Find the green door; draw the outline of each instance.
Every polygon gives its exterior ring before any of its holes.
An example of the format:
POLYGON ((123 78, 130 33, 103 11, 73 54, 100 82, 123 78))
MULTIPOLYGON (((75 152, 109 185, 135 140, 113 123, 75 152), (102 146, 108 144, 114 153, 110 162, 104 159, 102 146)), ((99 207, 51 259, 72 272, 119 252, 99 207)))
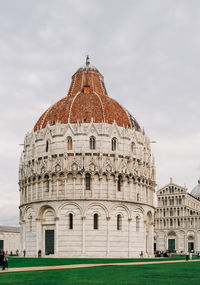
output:
POLYGON ((54 254, 54 230, 45 230, 45 254, 54 254))
POLYGON ((194 242, 188 242, 188 250, 189 252, 194 251, 194 242))
POLYGON ((170 252, 174 252, 175 250, 175 239, 168 239, 168 251, 170 252))

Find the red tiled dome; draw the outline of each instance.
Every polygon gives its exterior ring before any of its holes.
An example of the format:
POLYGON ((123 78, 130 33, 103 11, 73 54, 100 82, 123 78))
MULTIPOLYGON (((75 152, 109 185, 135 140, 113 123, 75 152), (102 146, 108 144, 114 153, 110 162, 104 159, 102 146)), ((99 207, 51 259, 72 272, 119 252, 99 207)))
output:
POLYGON ((64 124, 81 122, 88 123, 92 120, 96 123, 105 122, 111 124, 115 121, 117 125, 133 128, 139 131, 141 130, 139 125, 133 116, 117 102, 108 96, 104 83, 103 77, 95 67, 91 66, 88 63, 78 70, 72 77, 72 81, 69 90, 68 95, 53 105, 44 112, 35 125, 34 130, 35 131, 46 127, 47 123, 53 125, 58 122, 64 124))

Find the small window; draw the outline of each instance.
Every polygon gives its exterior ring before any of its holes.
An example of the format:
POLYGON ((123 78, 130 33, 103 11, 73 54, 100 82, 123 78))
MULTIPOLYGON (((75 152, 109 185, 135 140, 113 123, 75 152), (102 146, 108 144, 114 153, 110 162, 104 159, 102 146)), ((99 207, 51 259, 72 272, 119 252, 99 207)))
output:
POLYGON ((94 215, 94 222, 93 227, 94 229, 98 229, 98 215, 96 212, 94 215))
POLYGON ((68 150, 72 150, 72 138, 71 137, 67 137, 67 148, 68 150))
POLYGON ((86 190, 90 190, 91 188, 91 176, 88 172, 85 177, 85 182, 86 190))
POLYGON ((173 219, 170 219, 170 226, 173 226, 173 219))
POLYGON ((178 218, 177 222, 178 220, 178 227, 180 227, 180 220, 178 218))
POLYGON ((120 174, 118 177, 117 183, 117 187, 118 191, 121 191, 122 178, 120 174))
POLYGON ((112 146, 111 144, 112 151, 115 151, 117 148, 117 139, 116 138, 112 138, 112 146))
POLYGON ((166 220, 164 220, 164 228, 166 225, 166 220))
POLYGON ((73 215, 71 212, 69 215, 69 229, 73 229, 73 215))
POLYGON ((170 212, 170 216, 173 216, 173 210, 171 208, 170 212))
POLYGON ((163 215, 165 218, 165 208, 163 211, 163 215))
POLYGON ((180 214, 180 210, 178 208, 177 210, 177 216, 181 215, 180 214))
POLYGON ((96 141, 95 137, 91 136, 93 137, 90 137, 90 149, 95 149, 96 147, 96 141))
POLYGON ((140 226, 140 220, 138 216, 136 218, 136 232, 139 232, 140 226))
POLYGON ((179 205, 183 204, 182 203, 182 199, 180 197, 178 201, 179 205))
POLYGON ((117 216, 117 230, 122 230, 122 217, 119 213, 117 216))
POLYGON ((49 141, 46 141, 46 152, 50 151, 49 150, 49 141))
POLYGON ((141 194, 137 193, 137 201, 141 200, 140 199, 140 195, 141 194))

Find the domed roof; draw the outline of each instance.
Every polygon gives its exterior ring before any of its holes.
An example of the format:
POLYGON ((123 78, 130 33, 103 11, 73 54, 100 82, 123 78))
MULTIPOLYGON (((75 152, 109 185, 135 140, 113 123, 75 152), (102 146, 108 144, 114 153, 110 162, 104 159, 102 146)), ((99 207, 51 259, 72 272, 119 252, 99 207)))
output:
POLYGON ((200 199, 200 180, 199 178, 198 183, 193 189, 190 194, 192 195, 196 198, 200 199))
POLYGON ((79 68, 73 76, 69 90, 68 95, 50 107, 44 112, 35 125, 34 131, 45 128, 48 123, 51 125, 58 123, 64 124, 69 123, 89 123, 93 120, 94 123, 98 123, 105 122, 111 124, 115 121, 118 126, 134 128, 138 131, 142 130, 135 118, 124 108, 116 101, 109 97, 108 96, 104 83, 104 79, 96 67, 90 65, 88 56, 86 62, 86 63, 83 67, 79 68))

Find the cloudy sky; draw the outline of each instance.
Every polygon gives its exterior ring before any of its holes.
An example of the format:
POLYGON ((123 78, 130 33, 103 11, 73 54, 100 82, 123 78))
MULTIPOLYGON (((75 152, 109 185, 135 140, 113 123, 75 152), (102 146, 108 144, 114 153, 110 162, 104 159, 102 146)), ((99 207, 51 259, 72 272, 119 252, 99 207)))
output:
POLYGON ((85 61, 86 54, 90 54, 91 64, 96 66, 105 77, 105 82, 109 95, 130 110, 144 128, 150 139, 158 141, 152 147, 156 159, 157 173, 157 183, 160 187, 168 183, 171 175, 177 184, 186 185, 189 191, 195 186, 200 175, 200 57, 200 2, 196 0, 170 0, 166 1, 156 0, 100 0, 28 0, 0 0, 0 108, 0 224, 11 225, 18 225, 18 207, 19 203, 18 182, 18 169, 19 159, 22 148, 19 144, 23 142, 26 132, 31 131, 36 121, 46 108, 67 94, 72 75, 85 61))

